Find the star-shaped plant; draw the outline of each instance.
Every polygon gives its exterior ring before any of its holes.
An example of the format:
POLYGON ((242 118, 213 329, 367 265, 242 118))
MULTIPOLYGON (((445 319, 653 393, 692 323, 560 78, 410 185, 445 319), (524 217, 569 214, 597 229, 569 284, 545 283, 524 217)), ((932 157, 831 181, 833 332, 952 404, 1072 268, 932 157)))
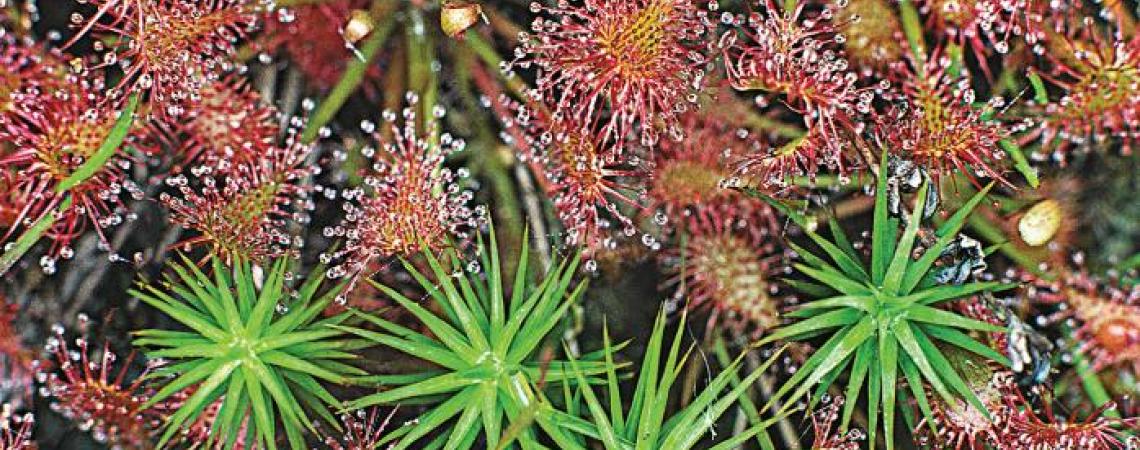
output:
MULTIPOLYGON (((543 383, 557 383, 576 378, 566 361, 540 362, 535 356, 543 341, 565 317, 568 309, 584 292, 584 282, 571 289, 578 262, 578 257, 554 264, 538 284, 533 282, 527 246, 523 244, 513 282, 507 292, 503 282, 496 238, 492 230, 489 246, 478 240, 479 260, 463 262, 454 246, 444 251, 449 269, 430 251, 421 252, 431 272, 425 275, 406 260, 404 265, 438 307, 438 313, 408 298, 393 288, 373 282, 379 290, 421 321, 430 334, 424 335, 378 317, 360 314, 380 330, 374 331, 352 327, 336 327, 366 339, 436 365, 439 369, 420 373, 376 376, 368 378, 380 386, 395 388, 361 398, 348 404, 347 408, 354 409, 380 404, 442 402, 414 422, 394 431, 382 443, 399 440, 394 449, 407 448, 457 415, 451 430, 437 438, 448 448, 469 448, 482 431, 489 448, 498 448, 504 418, 514 422, 532 401, 531 386, 543 383)), ((602 373, 605 363, 596 361, 577 362, 587 376, 602 373)), ((517 438, 525 444, 535 442, 533 431, 528 428, 517 438)), ((519 242, 530 242, 526 235, 519 242)))
MULTIPOLYGON (((605 361, 609 364, 605 379, 607 404, 595 393, 583 370, 575 370, 579 389, 577 396, 566 390, 566 412, 559 411, 539 424, 547 431, 550 424, 556 424, 598 443, 607 450, 644 449, 664 449, 685 450, 693 448, 712 433, 718 419, 748 393, 748 389, 782 355, 782 350, 775 353, 742 380, 738 376, 741 359, 737 359, 719 372, 689 404, 672 414, 667 414, 670 396, 692 350, 681 352, 682 333, 685 329, 683 316, 671 344, 665 351, 665 317, 663 313, 658 316, 644 354, 629 409, 623 411, 622 391, 616 365, 612 364, 615 347, 610 344, 608 331, 603 332, 605 361), (584 399, 585 411, 580 405, 584 399)), ((777 417, 757 423, 748 429, 716 444, 715 449, 735 448, 761 434, 763 441, 769 441, 765 429, 783 417, 777 417)), ((561 444, 563 448, 579 449, 594 448, 575 441, 573 445, 561 444)), ((577 362, 572 360, 573 368, 578 369, 577 362)))
POLYGON ((305 410, 313 411, 334 426, 338 423, 327 409, 341 404, 319 382, 348 384, 351 378, 366 373, 342 362, 355 357, 347 351, 359 348, 354 341, 344 339, 344 333, 329 326, 341 323, 346 315, 320 319, 321 313, 343 289, 343 284, 319 294, 324 271, 318 267, 296 291, 286 288, 288 259, 277 260, 258 283, 259 274, 249 262, 238 257, 232 267, 225 267, 218 258, 212 258, 212 278, 184 257, 181 264, 175 262, 163 283, 144 282, 130 293, 186 327, 187 331, 149 329, 136 332, 135 345, 153 348, 146 356, 172 361, 154 374, 173 377, 142 408, 164 401, 181 392, 193 392, 170 417, 159 445, 160 449, 184 427, 197 421, 206 407, 221 398, 210 439, 233 448, 244 425, 246 446, 257 442, 258 447, 274 449, 278 427, 283 428, 292 448, 304 448, 303 430, 316 431, 305 410))
MULTIPOLYGON (((831 335, 775 395, 789 406, 819 383, 813 399, 817 399, 849 368, 841 428, 845 432, 864 384, 868 390, 869 442, 873 442, 881 408, 887 448, 893 448, 894 423, 899 373, 900 369, 921 411, 929 418, 932 410, 922 388, 925 382, 949 404, 958 406, 960 397, 980 411, 987 411, 940 349, 940 344, 957 346, 996 361, 1008 364, 1006 357, 966 335, 969 330, 991 332, 1003 329, 938 308, 938 304, 989 291, 1005 290, 1014 286, 997 282, 974 282, 942 285, 935 282, 935 263, 955 238, 969 214, 985 196, 992 184, 975 195, 936 230, 932 243, 915 260, 914 256, 928 185, 922 185, 901 237, 898 233, 900 219, 889 217, 886 176, 880 176, 876 192, 869 268, 864 263, 835 220, 830 221, 831 242, 818 235, 807 218, 783 207, 831 261, 790 243, 805 262, 794 266, 813 281, 789 281, 802 293, 821 298, 803 304, 790 316, 805 319, 777 330, 760 342, 800 340, 831 335)), ((885 160, 879 172, 885 175, 885 160)))

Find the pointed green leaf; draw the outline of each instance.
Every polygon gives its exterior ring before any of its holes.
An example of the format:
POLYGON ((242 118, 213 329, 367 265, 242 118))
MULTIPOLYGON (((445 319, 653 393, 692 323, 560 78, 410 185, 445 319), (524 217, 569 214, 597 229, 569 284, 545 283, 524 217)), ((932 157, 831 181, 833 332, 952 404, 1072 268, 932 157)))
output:
POLYGON ((762 345, 783 339, 792 338, 800 334, 815 330, 839 327, 855 323, 865 316, 863 312, 853 309, 840 309, 838 310, 826 312, 806 320, 782 327, 775 330, 759 342, 758 345, 762 345))
POLYGON ((934 232, 938 238, 934 246, 928 248, 916 262, 908 266, 900 292, 902 295, 910 294, 931 268, 935 262, 941 255, 942 251, 954 240, 965 223, 967 218, 993 187, 995 183, 990 183, 965 203, 947 220, 934 232))
POLYGON ((845 400, 844 406, 840 422, 840 433, 846 433, 848 428, 864 382, 868 373, 872 360, 876 359, 875 343, 869 340, 859 348, 856 354, 844 394, 845 400))
POLYGON ((971 337, 955 329, 935 324, 928 323, 919 325, 926 333, 932 337, 954 345, 1009 367, 1011 363, 1006 356, 990 347, 975 340, 971 337))
POLYGON ((864 285, 852 280, 837 272, 833 272, 828 270, 818 270, 802 264, 794 264, 793 267, 812 278, 844 294, 854 296, 871 294, 870 290, 864 285))
POLYGON ((896 390, 895 386, 897 379, 898 357, 898 342, 887 332, 885 324, 880 329, 879 342, 880 371, 881 377, 884 435, 887 449, 892 450, 894 446, 894 431, 896 390))
POLYGON ((903 355, 901 359, 901 367, 906 377, 909 386, 921 412, 923 413, 925 422, 929 425, 932 433, 937 433, 935 426, 934 418, 935 418, 926 395, 921 376, 916 368, 910 358, 903 355))
POLYGON ((988 332, 1003 332, 1006 328, 993 325, 989 323, 978 320, 965 317, 955 313, 919 304, 915 304, 907 308, 907 317, 915 321, 964 329, 988 332))
POLYGON ((911 260, 911 253, 924 211, 925 200, 929 190, 929 182, 924 182, 917 194, 913 211, 888 267, 882 284, 884 292, 891 296, 897 294, 908 264, 911 260))
POLYGON ((873 214, 872 235, 872 253, 871 257, 872 273, 872 282, 878 284, 884 279, 887 263, 890 259, 892 253, 889 249, 894 245, 895 231, 891 226, 887 202, 887 152, 883 150, 878 173, 873 214))

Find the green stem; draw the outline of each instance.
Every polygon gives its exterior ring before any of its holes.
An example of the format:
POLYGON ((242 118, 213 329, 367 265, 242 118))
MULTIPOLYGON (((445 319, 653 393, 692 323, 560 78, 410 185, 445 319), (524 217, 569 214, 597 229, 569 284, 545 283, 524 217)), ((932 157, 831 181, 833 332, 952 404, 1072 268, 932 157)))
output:
POLYGON ((838 188, 842 190, 854 190, 861 189, 865 186, 875 182, 872 177, 848 179, 844 180, 843 178, 836 175, 821 174, 813 177, 803 176, 795 176, 790 179, 790 184, 799 187, 824 189, 829 188, 838 188))
POLYGON ((1045 86, 1039 75, 1034 71, 1029 71, 1027 75, 1028 80, 1029 80, 1034 92, 1034 101, 1040 105, 1044 105, 1048 103, 1048 94, 1045 86))
POLYGON ((924 76, 926 55, 926 51, 921 22, 918 12, 910 0, 900 0, 899 4, 904 32, 907 40, 910 46, 917 65, 916 72, 920 77, 924 76))
POLYGON ((14 265, 51 227, 55 222, 54 216, 56 212, 62 212, 71 207, 72 199, 68 195, 59 205, 54 211, 50 211, 45 213, 15 241, 14 245, 0 256, 0 275, 6 274, 14 265))
POLYGON ((1017 144, 1007 139, 1002 139, 999 143, 1003 150, 1011 156, 1016 170, 1023 175, 1032 188, 1037 188, 1039 184, 1037 172, 1029 163, 1021 149, 1017 144))
MULTIPOLYGON (((490 68, 497 71, 504 61, 490 44, 486 41, 476 32, 472 29, 467 32, 465 36, 465 41, 468 47, 490 68)), ((523 99, 525 92, 528 88, 527 85, 518 77, 505 78, 500 76, 503 80, 505 85, 511 93, 523 99)))
POLYGON ((318 108, 309 121, 301 136, 302 143, 313 143, 319 136, 320 130, 333 119, 352 93, 354 93, 363 80, 369 66, 374 62, 379 50, 383 45, 395 25, 395 19, 394 14, 383 14, 383 21, 376 27, 365 41, 360 50, 363 59, 353 58, 348 64, 344 73, 341 78, 318 108))
MULTIPOLYGON (((417 113, 425 123, 431 120, 432 110, 438 99, 438 81, 432 66, 434 58, 434 47, 422 11, 415 6, 408 9, 409 25, 404 29, 408 43, 407 54, 408 81, 410 90, 420 95, 420 106, 421 110, 417 113)), ((438 144, 438 130, 430 137, 433 145, 438 144)))
POLYGON ((55 189, 55 193, 63 193, 85 181, 96 174, 118 150, 130 130, 133 120, 134 113, 137 108, 139 101, 138 93, 130 97, 126 106, 121 112, 111 130, 93 155, 72 172, 69 176, 58 184, 55 189))
MULTIPOLYGON (((1100 407, 1112 401, 1111 397, 1093 368, 1086 357, 1078 351, 1073 353, 1074 360, 1077 374, 1088 397, 1095 407, 1100 407)), ((1115 409, 1108 409, 1104 412, 1104 416, 1112 418, 1121 418, 1120 413, 1115 409)), ((1071 330, 1066 330, 1071 336, 1071 330)))

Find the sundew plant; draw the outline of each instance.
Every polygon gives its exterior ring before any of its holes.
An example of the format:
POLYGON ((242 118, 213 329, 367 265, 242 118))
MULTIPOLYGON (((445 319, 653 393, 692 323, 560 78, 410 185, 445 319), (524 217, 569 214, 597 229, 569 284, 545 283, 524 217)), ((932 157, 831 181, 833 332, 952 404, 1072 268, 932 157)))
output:
POLYGON ((1128 0, 0 0, 0 449, 396 449, 1127 450, 1140 448, 1140 205, 1140 2, 1128 0))

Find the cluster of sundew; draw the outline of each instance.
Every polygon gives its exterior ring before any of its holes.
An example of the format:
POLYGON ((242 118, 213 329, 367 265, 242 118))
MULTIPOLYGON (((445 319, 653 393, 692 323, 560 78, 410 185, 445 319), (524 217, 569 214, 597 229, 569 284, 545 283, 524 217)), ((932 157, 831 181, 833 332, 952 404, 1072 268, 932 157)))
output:
POLYGON ((3 34, 0 38, 0 96, 0 113, 7 114, 16 107, 13 95, 21 95, 24 91, 42 92, 57 89, 64 81, 66 70, 62 57, 58 51, 49 50, 29 39, 16 37, 12 34, 3 34))
POLYGON ((866 440, 866 435, 862 430, 853 428, 843 432, 836 426, 840 415, 840 410, 846 402, 843 396, 822 399, 819 407, 810 414, 814 439, 811 450, 858 450, 862 448, 862 442, 866 440))
POLYGON ((739 191, 723 188, 724 181, 732 176, 738 161, 748 155, 761 150, 764 144, 762 137, 747 128, 708 114, 688 112, 679 119, 686 136, 681 141, 663 141, 656 152, 652 171, 648 175, 647 197, 649 201, 644 211, 663 214, 667 221, 676 227, 685 228, 684 222, 692 215, 687 209, 694 206, 714 204, 753 203, 759 200, 746 200, 739 191))
POLYGON ((1005 396, 1006 407, 997 411, 994 421, 1002 425, 995 448, 999 450, 1118 450, 1133 449, 1140 445, 1140 438, 1121 434, 1122 430, 1136 430, 1140 423, 1140 418, 1134 417, 1121 419, 1107 416, 1105 412, 1116 409, 1115 402, 1109 402, 1084 414, 1084 419, 1062 417, 1055 414, 1052 396, 1044 387, 1035 386, 1030 389, 1034 395, 1040 399, 1041 406, 1039 412, 1018 388, 1014 386, 1009 389, 1010 394, 1005 396))
POLYGON ((529 164, 539 177, 539 182, 555 207, 559 218, 565 227, 567 245, 584 247, 587 254, 599 249, 614 249, 617 244, 611 236, 616 225, 627 238, 637 233, 633 219, 622 208, 641 210, 644 187, 629 183, 642 177, 641 158, 628 151, 619 154, 615 147, 573 119, 550 112, 540 105, 523 105, 504 97, 499 99, 501 107, 512 115, 504 121, 506 141, 515 146, 520 160, 529 164))
POLYGON ((779 289, 775 279, 784 256, 777 251, 772 231, 777 229, 775 212, 763 204, 719 204, 694 208, 684 233, 672 239, 678 242, 661 253, 662 264, 668 276, 665 284, 676 289, 676 298, 689 302, 687 307, 692 310, 709 309, 708 325, 710 329, 719 324, 728 324, 740 331, 749 328, 757 335, 779 324, 779 313, 782 306, 779 289))
POLYGON ((438 131, 439 122, 445 115, 444 107, 436 105, 431 108, 431 117, 420 118, 417 114, 418 96, 409 92, 406 96, 407 105, 399 114, 388 109, 382 113, 384 126, 390 127, 391 135, 389 139, 370 122, 362 124, 363 131, 373 135, 380 148, 368 146, 362 149, 362 155, 373 163, 364 171, 363 186, 342 190, 345 216, 340 224, 325 228, 324 236, 344 239, 343 248, 322 255, 322 260, 336 263, 326 272, 329 279, 356 278, 378 268, 377 263, 390 257, 410 257, 424 248, 440 251, 452 244, 452 237, 463 241, 471 231, 477 231, 485 220, 484 207, 472 208, 468 206, 474 194, 462 186, 470 172, 465 168, 454 170, 443 165, 447 157, 465 149, 465 140, 438 131))
POLYGON ((1062 309, 1047 318, 1047 322, 1058 322, 1064 319, 1074 319, 1079 325, 1072 335, 1078 344, 1077 351, 1087 356, 1096 371, 1112 368, 1130 370, 1132 374, 1140 374, 1140 285, 1123 286, 1110 280, 1097 279, 1083 272, 1062 269, 1057 279, 1051 281, 1027 274, 1022 277, 1027 282, 1025 296, 1035 303, 1057 305, 1062 309))
MULTIPOLYGON (((719 24, 733 28, 714 45, 702 47, 717 54, 704 58, 711 63, 723 62, 731 85, 742 91, 760 91, 756 101, 763 107, 775 100, 788 105, 805 120, 806 133, 769 150, 750 152, 733 176, 720 187, 751 183, 778 187, 792 175, 814 175, 825 166, 844 172, 864 162, 867 151, 860 146, 860 135, 870 123, 877 143, 890 142, 899 153, 938 174, 956 170, 1003 180, 1005 154, 997 142, 1025 128, 1024 124, 1005 129, 990 117, 1005 104, 999 96, 978 109, 967 77, 952 81, 942 74, 952 69, 941 42, 930 61, 931 83, 916 90, 913 84, 900 96, 891 92, 892 83, 915 78, 909 72, 880 74, 860 63, 859 74, 880 76, 879 80, 861 88, 858 75, 848 67, 847 52, 858 52, 846 31, 866 46, 868 37, 859 32, 863 17, 843 2, 807 11, 801 2, 786 12, 769 1, 747 16, 722 13, 719 24), (875 94, 906 101, 908 114, 871 112, 875 94)), ((551 129, 582 130, 562 133, 563 143, 586 148, 570 159, 577 170, 549 170, 539 164, 539 171, 557 173, 556 180, 546 184, 552 196, 560 198, 558 210, 573 242, 594 246, 610 242, 611 229, 631 230, 627 211, 644 210, 637 186, 629 185, 638 173, 647 172, 640 167, 642 155, 652 156, 665 144, 648 146, 627 159, 620 150, 636 132, 628 132, 612 146, 605 145, 612 138, 591 125, 567 118, 558 102, 542 101, 550 95, 538 88, 529 94, 538 103, 526 109, 526 117, 505 119, 510 129, 514 122, 535 122, 531 116, 544 118, 538 132, 514 141, 538 142, 543 151, 532 152, 565 165, 567 158, 551 159, 552 137, 551 129), (567 186, 587 196, 564 194, 567 186)), ((1023 35, 1033 45, 1042 40, 1043 32, 1037 25, 1045 14, 1038 9, 1022 11, 1006 25, 991 27, 994 7, 982 5, 958 16, 983 32, 1000 31, 1002 36, 1023 35)), ((507 69, 526 68, 564 35, 561 24, 541 17, 507 69)), ((547 17, 572 17, 563 21, 574 25, 579 15, 605 16, 607 11, 587 1, 584 5, 560 4, 557 8, 535 7, 547 17)), ((540 86, 556 86, 542 80, 573 79, 577 66, 565 61, 558 64, 539 64, 540 86)), ((683 136, 684 128, 675 117, 657 123, 670 124, 683 136)), ((615 115, 590 110, 605 119, 615 115)), ((1010 5, 999 5, 1001 11, 1011 12, 1010 5)), ((706 24, 704 31, 714 30, 717 24, 706 24)), ((706 10, 697 15, 707 19, 706 10)))
POLYGON ((17 414, 11 404, 6 403, 0 406, 0 448, 7 450, 32 450, 38 448, 33 440, 32 431, 35 421, 34 417, 31 413, 17 414))
POLYGON ((1052 3, 1046 0, 922 0, 917 2, 920 12, 927 17, 925 27, 964 51, 968 50, 977 60, 987 78, 992 78, 987 61, 991 49, 1002 55, 1007 54, 1011 47, 1011 37, 1020 36, 1029 45, 1036 45, 1046 37, 1044 19, 1052 3))
POLYGON ((757 334, 776 325, 780 306, 772 276, 781 257, 775 247, 775 236, 780 230, 775 211, 761 200, 747 197, 738 191, 723 188, 723 182, 733 174, 735 161, 761 147, 760 139, 748 130, 714 116, 688 112, 679 119, 685 135, 681 141, 663 141, 658 148, 647 192, 648 203, 644 213, 653 215, 653 222, 660 227, 670 245, 660 255, 661 264, 668 275, 665 285, 676 290, 676 298, 686 300, 690 309, 710 309, 709 326, 714 326, 721 320, 742 329, 749 325, 757 334))
POLYGON ((1133 436, 1122 439, 1121 430, 1137 428, 1137 419, 1118 419, 1109 417, 1104 413, 1115 408, 1115 404, 1110 402, 1092 411, 1076 411, 1073 417, 1059 417, 1054 414, 1051 394, 1047 388, 1037 385, 1028 388, 1036 401, 1030 402, 1017 384, 1015 374, 1009 370, 997 368, 979 357, 956 349, 950 357, 961 365, 964 380, 986 409, 986 413, 960 400, 952 406, 931 392, 926 393, 931 400, 932 418, 920 421, 915 430, 916 442, 924 447, 960 450, 978 450, 989 448, 1000 450, 1120 450, 1136 446, 1133 436))
POLYGON ((113 90, 119 92, 146 94, 157 116, 180 116, 184 111, 184 103, 196 100, 201 90, 234 68, 230 58, 238 41, 256 28, 258 15, 255 2, 244 0, 79 0, 97 9, 89 17, 77 12, 72 15, 71 21, 77 32, 65 47, 90 33, 95 39, 96 49, 102 56, 95 62, 85 61, 79 63, 85 73, 111 67, 119 67, 124 74, 113 90))
POLYGON ((1074 149, 1102 143, 1110 139, 1119 139, 1123 143, 1121 152, 1130 153, 1133 140, 1140 134, 1140 36, 1127 36, 1122 29, 1108 29, 1087 17, 1079 23, 1059 23, 1058 30, 1050 34, 1047 44, 1049 51, 1042 51, 1044 66, 1036 72, 1045 80, 1063 91, 1062 97, 1043 106, 1038 124, 1020 139, 1024 142, 1038 141, 1042 144, 1037 154, 1064 161, 1067 153, 1074 149))
POLYGON ((166 183, 178 189, 178 197, 165 193, 159 194, 159 199, 170 211, 170 221, 199 234, 174 245, 186 250, 199 245, 209 247, 211 253, 228 260, 240 256, 260 261, 294 253, 304 244, 300 238, 291 234, 288 228, 291 223, 304 224, 309 222, 309 213, 315 206, 309 195, 314 187, 305 181, 318 173, 320 167, 310 166, 309 158, 314 147, 300 143, 296 129, 289 132, 286 145, 269 147, 265 153, 231 164, 202 165, 190 170, 201 186, 197 191, 191 187, 187 177, 181 174, 167 178, 166 183))
POLYGON ((990 448, 1000 450, 1123 450, 1126 445, 1134 445, 1133 438, 1118 436, 1122 428, 1135 428, 1135 419, 1117 419, 1106 417, 1104 412, 1115 407, 1113 402, 1090 412, 1082 419, 1058 417, 1053 414, 1052 398, 1044 386, 1030 387, 1041 404, 1039 408, 1022 393, 1009 370, 974 370, 974 376, 967 376, 967 382, 986 408, 988 417, 976 408, 960 403, 958 407, 946 407, 940 398, 930 404, 934 411, 934 423, 927 423, 924 418, 917 428, 918 443, 927 447, 960 450, 977 450, 990 448))
POLYGON ((231 76, 214 82, 202 88, 196 101, 186 104, 184 114, 176 121, 153 120, 148 122, 149 142, 140 149, 149 154, 160 154, 163 148, 174 148, 179 156, 177 170, 202 165, 222 165, 221 170, 228 170, 224 165, 239 163, 254 163, 274 150, 280 133, 277 110, 269 105, 240 78, 231 76))
MULTIPOLYGON (((829 136, 823 133, 829 129, 826 127, 820 127, 812 126, 813 124, 809 123, 809 135, 803 139, 798 140, 794 141, 794 145, 785 146, 784 149, 793 149, 797 150, 796 155, 802 155, 805 153, 798 153, 798 150, 805 148, 812 149, 819 148, 820 145, 828 145, 832 143, 827 141, 832 141, 836 140, 834 136, 829 136), (806 145, 806 148, 800 145, 806 145)), ((574 158, 561 158, 562 160, 563 170, 559 171, 552 172, 558 174, 563 174, 567 173, 565 169, 567 167, 567 161, 575 161, 575 164, 572 166, 576 169, 587 166, 592 167, 596 164, 589 164, 585 165, 576 163, 580 161, 579 157, 575 156, 574 158)), ((844 44, 843 47, 850 49, 851 45, 850 46, 851 41, 850 38, 836 38, 833 44, 844 44), (847 39, 846 42, 843 41, 847 39)), ((635 134, 643 130, 638 130, 633 128, 629 128, 626 132, 621 139, 617 139, 617 144, 621 144, 624 140, 626 135, 635 134)), ((586 175, 579 180, 574 180, 574 182, 590 182, 597 183, 596 179, 587 175, 591 175, 587 170, 586 175)), ((579 129, 583 129, 590 130, 589 132, 583 132, 582 135, 589 135, 593 138, 599 132, 591 130, 587 127, 579 129)), ((628 120, 623 122, 630 124, 637 123, 644 128, 644 124, 640 121, 636 119, 632 120, 628 120)), ((600 120, 612 120, 612 116, 607 116, 604 114, 600 114, 593 117, 604 117, 600 120)), ((622 164, 629 161, 628 159, 624 160, 615 159, 611 160, 616 164, 622 164)), ((837 22, 844 25, 851 25, 847 21, 847 19, 843 19, 840 14, 841 19, 837 22)), ((976 25, 979 30, 988 31, 990 30, 984 25, 976 25)), ((605 197, 611 194, 603 191, 603 195, 599 196, 604 201, 605 197)), ((786 172, 782 170, 778 170, 777 173, 792 173, 792 171, 790 170, 786 172)), ((621 212, 615 209, 611 214, 616 214, 621 215, 621 212)), ((815 157, 813 154, 809 156, 804 158, 810 158, 813 162, 815 157)), ((618 176, 614 176, 612 171, 609 178, 618 178, 618 176)), ((203 94, 207 88, 203 88, 198 91, 203 94)), ((1117 136, 1127 137, 1127 134, 1117 134, 1117 136)), ((1125 98, 1125 101, 1130 101, 1134 104, 1135 102, 1130 99, 1125 98)), ((857 21, 853 18, 851 18, 851 24, 857 21)), ((599 159, 595 157, 587 157, 587 159, 599 159)), ((192 107, 193 105, 191 102, 186 108, 192 107)), ((833 113, 837 110, 826 111, 829 113, 833 113)), ((578 205, 580 204, 571 202, 570 205, 578 205)), ((839 110, 845 113, 850 112, 845 110, 839 110)), ((651 138, 645 141, 656 141, 651 138)), ((813 167, 811 171, 813 171, 818 168, 813 166, 813 167)), ((595 223, 601 223, 601 220, 596 220, 595 223)), ((624 176, 632 175, 632 171, 624 176)), ((639 25, 635 24, 639 27, 645 25, 643 24, 639 25)), ((599 171, 595 171, 595 173, 601 173, 600 169, 599 171)), ((590 229, 595 227, 592 223, 590 229)), ((998 31, 1007 30, 1005 29, 998 29, 998 31)), ((130 0, 122 0, 124 3, 130 0)), ((118 3, 117 2, 113 2, 111 3, 105 3, 108 4, 118 3)), ((1065 87, 1065 89, 1071 90, 1069 87, 1065 87)), ((983 10, 976 10, 974 11, 979 11, 986 12, 983 10)), ((665 130, 667 128, 660 128, 661 130, 665 130)), ((603 139, 605 139, 605 135, 603 132, 603 139)), ((837 26, 836 28, 846 28, 837 26)), ((992 37, 988 38, 992 41, 993 39, 992 37)), ((562 218, 566 221, 566 216, 562 218)), ((928 15, 932 12, 927 11, 928 15)), ((657 119, 655 117, 654 121, 655 123, 657 119)), ((921 104, 921 101, 916 103, 921 104)), ((577 128, 579 127, 569 127, 572 128, 577 128)), ((801 171, 804 169, 797 169, 801 171)), ((958 148, 953 146, 949 147, 958 148)), ((978 22, 983 24, 984 22, 978 22)), ((598 177, 599 179, 604 177, 598 177)), ((618 195, 622 195, 619 192, 618 195)), ((961 33, 964 35, 966 33, 961 33)), ((639 24, 642 22, 638 22, 639 24)), ((613 122, 609 122, 612 124, 613 122)), ((963 148, 966 146, 962 146, 963 148)), ((1037 422, 1041 422, 1040 420, 1037 422)), ((656 221, 656 215, 655 218, 656 221)))
POLYGON ((297 117, 292 118, 282 134, 276 109, 262 103, 259 97, 240 82, 220 81, 203 90, 203 96, 189 106, 182 122, 158 134, 162 146, 179 149, 180 163, 190 169, 166 178, 166 184, 177 189, 176 195, 161 192, 159 199, 170 211, 170 221, 198 234, 175 245, 186 250, 196 246, 207 246, 211 253, 229 259, 238 256, 261 260, 296 252, 304 242, 290 233, 289 224, 308 224, 308 214, 315 206, 309 195, 315 188, 309 179, 319 174, 321 168, 312 161, 314 145, 301 142, 300 133, 306 121, 297 117))
POLYGON ((999 445, 1005 424, 997 420, 1008 416, 1006 399, 1016 388, 1013 373, 1006 370, 996 369, 989 363, 981 358, 953 348, 947 356, 960 368, 963 380, 986 409, 985 413, 961 399, 950 405, 928 388, 926 394, 931 400, 930 405, 933 415, 920 421, 915 429, 916 442, 923 446, 959 450, 981 450, 990 446, 999 445))
MULTIPOLYGON (((561 1, 555 7, 532 1, 531 11, 539 15, 531 24, 532 34, 523 33, 513 66, 525 69, 537 67, 536 100, 545 102, 555 115, 584 128, 600 142, 616 145, 619 153, 630 133, 638 135, 643 145, 654 145, 663 133, 678 140, 683 132, 677 127, 677 115, 693 107, 706 81, 706 66, 710 59, 708 31, 716 26, 709 18, 710 11, 701 9, 692 0, 638 0, 620 1, 586 0, 579 5, 561 1)), ((710 10, 715 11, 716 2, 709 2, 710 10)))
MULTIPOLYGON (((355 44, 361 33, 353 30, 362 27, 370 29, 371 20, 368 12, 369 0, 329 0, 317 3, 278 8, 275 12, 268 14, 262 32, 254 43, 255 47, 266 55, 281 53, 320 91, 328 91, 341 78, 348 62, 357 57, 355 44)), ((376 83, 381 79, 381 69, 373 64, 365 72, 366 81, 362 86, 366 93, 374 94, 376 83)))
MULTIPOLYGON (((96 441, 124 448, 143 448, 149 445, 154 434, 166 417, 155 408, 143 408, 152 390, 146 382, 146 372, 153 368, 155 363, 148 364, 147 370, 128 383, 127 379, 134 356, 133 352, 121 362, 106 342, 98 353, 90 351, 87 338, 79 337, 74 340, 74 350, 69 345, 62 325, 55 325, 44 349, 51 359, 38 362, 36 377, 41 386, 38 393, 51 401, 51 409, 76 424, 84 431, 89 431, 96 441)), ((79 319, 81 329, 88 321, 82 315, 79 319)))
MULTIPOLYGON (((752 12, 747 17, 737 16, 729 21, 741 29, 731 30, 722 35, 718 47, 722 49, 727 76, 735 89, 747 92, 757 92, 757 106, 767 107, 774 96, 802 117, 807 133, 820 138, 802 140, 794 151, 805 155, 799 161, 803 165, 786 165, 782 176, 814 174, 820 170, 819 162, 842 173, 850 170, 851 155, 846 154, 843 143, 851 133, 861 132, 865 125, 861 117, 870 112, 875 90, 887 89, 890 83, 884 79, 878 86, 858 87, 858 75, 851 70, 847 61, 835 47, 847 41, 839 31, 844 24, 834 22, 835 9, 827 4, 817 14, 804 13, 805 3, 797 2, 794 9, 787 12, 770 0, 766 0, 761 12, 752 12)), ((777 152, 773 155, 756 155, 758 159, 785 159, 777 152)))
MULTIPOLYGON (((67 259, 73 257, 72 241, 89 228, 95 229, 105 247, 109 245, 103 230, 133 218, 135 214, 127 212, 123 201, 126 196, 141 200, 143 193, 125 174, 135 162, 120 151, 91 176, 61 193, 56 189, 97 152, 119 117, 117 110, 107 105, 121 103, 122 98, 106 98, 103 80, 97 77, 82 78, 69 74, 62 85, 48 92, 35 89, 12 95, 13 109, 0 118, 0 139, 9 143, 10 147, 0 150, 0 166, 19 175, 11 188, 16 194, 18 209, 13 226, 8 229, 8 236, 49 214, 54 216, 54 222, 48 234, 52 239, 52 247, 41 264, 46 272, 54 272, 55 257, 67 259), (55 211, 66 197, 70 198, 71 207, 55 211)), ((139 141, 142 134, 134 130, 125 138, 128 143, 139 141)))
POLYGON ((901 97, 894 108, 875 116, 876 136, 896 155, 909 160, 926 169, 929 175, 936 180, 945 175, 951 175, 956 171, 964 174, 972 180, 977 175, 1011 184, 1003 177, 1001 165, 1006 153, 999 147, 999 142, 1008 136, 1008 132, 1000 122, 989 117, 1005 104, 1001 97, 993 97, 981 108, 975 106, 976 96, 968 76, 953 77, 947 72, 952 64, 950 58, 935 52, 921 68, 914 69, 903 63, 894 63, 892 69, 894 78, 900 80, 901 97))

